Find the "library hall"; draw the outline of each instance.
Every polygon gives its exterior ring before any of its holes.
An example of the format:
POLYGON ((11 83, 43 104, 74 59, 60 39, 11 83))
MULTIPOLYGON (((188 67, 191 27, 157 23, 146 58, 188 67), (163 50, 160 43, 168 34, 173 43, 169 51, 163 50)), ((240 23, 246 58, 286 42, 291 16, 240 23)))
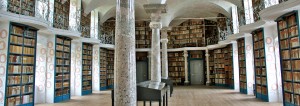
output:
POLYGON ((300 0, 0 0, 0 106, 300 106, 300 0))

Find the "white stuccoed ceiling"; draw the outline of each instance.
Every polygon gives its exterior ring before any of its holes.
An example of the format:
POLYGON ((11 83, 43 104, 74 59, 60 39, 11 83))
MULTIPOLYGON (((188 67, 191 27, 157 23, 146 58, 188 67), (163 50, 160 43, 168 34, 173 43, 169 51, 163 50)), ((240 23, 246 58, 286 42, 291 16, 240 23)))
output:
MULTIPOLYGON (((235 5, 239 7, 243 6, 242 5, 242 0, 135 0, 135 10, 136 20, 140 20, 149 19, 150 15, 146 13, 143 7, 144 4, 153 3, 158 3, 162 4, 165 2, 167 5, 167 13, 162 15, 162 22, 163 26, 172 26, 176 25, 182 21, 183 20, 175 20, 173 19, 180 18, 199 18, 212 17, 216 17, 218 13, 221 13, 227 16, 227 17, 231 17, 231 7, 235 5)), ((83 1, 83 5, 85 9, 85 13, 87 13, 93 10, 94 10, 98 11, 101 19, 100 23, 104 22, 108 19, 112 17, 115 17, 116 11, 116 0, 81 0, 83 1)))

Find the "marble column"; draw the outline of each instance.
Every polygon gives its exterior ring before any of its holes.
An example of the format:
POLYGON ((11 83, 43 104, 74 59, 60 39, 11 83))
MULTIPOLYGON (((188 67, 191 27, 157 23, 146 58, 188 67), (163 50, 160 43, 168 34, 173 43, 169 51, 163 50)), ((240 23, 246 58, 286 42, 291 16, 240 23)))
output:
POLYGON ((168 32, 168 27, 164 27, 162 30, 161 42, 162 46, 162 79, 168 79, 168 58, 167 47, 168 40, 167 36, 168 36, 167 30, 168 32))
POLYGON ((161 62, 160 45, 160 30, 162 27, 162 25, 160 21, 160 14, 158 13, 152 13, 151 16, 150 28, 152 29, 152 35, 151 52, 151 81, 154 81, 161 82, 161 62))
POLYGON ((115 51, 114 74, 115 72, 114 79, 115 82, 114 87, 114 105, 117 106, 135 106, 137 105, 136 88, 136 61, 135 40, 135 21, 134 0, 117 0, 116 11, 116 34, 115 43, 116 41, 115 47, 115 51))
POLYGON ((184 53, 185 67, 185 79, 184 83, 187 84, 189 83, 188 76, 188 63, 187 59, 188 57, 188 53, 185 49, 184 53))
POLYGON ((206 49, 206 55, 205 53, 206 59, 206 68, 207 74, 206 72, 207 77, 206 75, 207 79, 206 84, 208 87, 210 84, 210 76, 209 63, 209 58, 210 54, 209 56, 209 51, 210 50, 206 49))

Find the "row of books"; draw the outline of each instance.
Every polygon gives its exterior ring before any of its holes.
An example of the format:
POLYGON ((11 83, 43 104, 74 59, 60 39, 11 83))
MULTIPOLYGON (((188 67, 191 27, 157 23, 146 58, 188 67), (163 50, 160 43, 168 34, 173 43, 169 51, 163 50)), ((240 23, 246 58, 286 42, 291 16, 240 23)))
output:
POLYGON ((56 89, 59 89, 65 87, 69 87, 69 82, 56 82, 55 85, 56 89))
POLYGON ((59 81, 60 80, 69 80, 70 79, 70 75, 68 74, 57 74, 55 77, 55 79, 59 81))
POLYGON ((185 63, 183 62, 168 62, 168 66, 184 66, 185 63))
POLYGON ((33 85, 24 85, 22 86, 16 86, 8 87, 7 92, 8 96, 20 95, 20 93, 24 94, 25 93, 33 93, 33 85))
POLYGON ((265 95, 269 94, 267 92, 267 88, 264 86, 256 85, 256 92, 261 94, 265 95))
POLYGON ((267 85, 267 78, 265 77, 260 77, 256 76, 256 83, 258 84, 267 85))
POLYGON ((56 43, 67 45, 70 45, 71 43, 71 41, 60 38, 56 38, 56 43))
POLYGON ((69 46, 56 45, 56 50, 65 51, 65 52, 69 52, 70 50, 69 46))
POLYGON ((254 57, 257 58, 264 57, 265 56, 264 49, 260 49, 262 50, 255 50, 254 57))
POLYGON ((67 72, 70 72, 70 67, 68 66, 60 67, 62 66, 56 66, 56 72, 58 73, 65 72, 63 73, 67 72))
POLYGON ((12 43, 19 44, 23 44, 24 42, 24 45, 31 46, 35 46, 35 39, 29 39, 17 36, 12 35, 10 38, 10 42, 12 43))
POLYGON ((22 80, 22 84, 24 84, 33 83, 34 79, 34 76, 32 75, 23 75, 21 76, 8 76, 8 82, 7 80, 8 85, 12 85, 21 84, 21 80, 22 80))
POLYGON ((68 60, 56 59, 56 64, 59 65, 69 65, 70 64, 70 60, 68 60))
POLYGON ((10 45, 10 53, 13 53, 22 54, 23 51, 23 54, 33 55, 35 50, 34 48, 25 47, 13 45, 10 45))
POLYGON ((82 71, 82 74, 85 75, 91 75, 92 71, 82 71))
POLYGON ((8 73, 10 74, 14 74, 27 73, 33 73, 33 66, 25 66, 13 65, 9 65, 8 69, 8 73))
POLYGON ((84 50, 83 53, 85 55, 92 55, 92 51, 90 51, 84 50))
POLYGON ((63 58, 70 58, 70 53, 56 52, 56 57, 63 58))
POLYGON ((6 100, 7 106, 17 106, 23 104, 32 103, 33 101, 33 95, 32 94, 30 95, 26 95, 22 96, 22 99, 21 98, 20 96, 7 98, 7 102, 6 100), (22 102, 20 101, 22 100, 22 102))
POLYGON ((185 76, 185 72, 169 72, 169 76, 172 77, 184 77, 185 76))

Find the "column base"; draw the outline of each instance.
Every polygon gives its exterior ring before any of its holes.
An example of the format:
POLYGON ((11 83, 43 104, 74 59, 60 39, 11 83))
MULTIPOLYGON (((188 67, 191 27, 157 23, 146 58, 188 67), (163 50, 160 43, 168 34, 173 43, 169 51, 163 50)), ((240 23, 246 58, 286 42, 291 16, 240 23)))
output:
POLYGON ((189 81, 184 81, 184 85, 189 85, 189 81))
POLYGON ((206 86, 210 86, 211 83, 210 82, 206 82, 206 86))

